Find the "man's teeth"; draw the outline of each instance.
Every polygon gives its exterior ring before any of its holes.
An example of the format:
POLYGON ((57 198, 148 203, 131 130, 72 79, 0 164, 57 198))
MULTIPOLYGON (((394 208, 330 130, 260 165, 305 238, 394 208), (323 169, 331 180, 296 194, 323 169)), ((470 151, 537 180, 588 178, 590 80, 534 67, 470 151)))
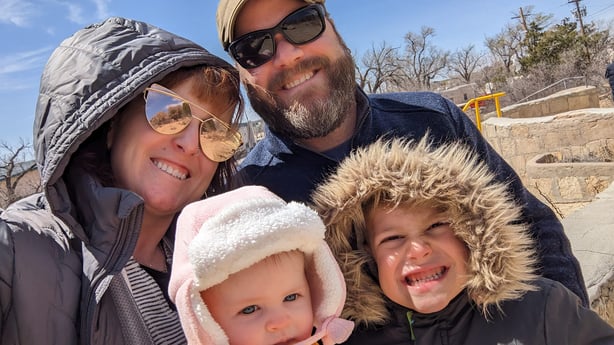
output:
POLYGON ((187 175, 182 173, 168 165, 162 162, 156 161, 154 161, 154 163, 158 168, 172 176, 181 180, 185 180, 187 177, 187 175))
POLYGON ((420 284, 424 283, 441 278, 447 269, 443 268, 442 269, 442 270, 434 274, 428 276, 415 279, 410 278, 412 277, 407 276, 405 279, 407 284, 411 286, 420 284))
POLYGON ((312 78, 313 77, 313 73, 309 73, 304 75, 300 78, 290 83, 285 86, 285 89, 290 89, 312 78))

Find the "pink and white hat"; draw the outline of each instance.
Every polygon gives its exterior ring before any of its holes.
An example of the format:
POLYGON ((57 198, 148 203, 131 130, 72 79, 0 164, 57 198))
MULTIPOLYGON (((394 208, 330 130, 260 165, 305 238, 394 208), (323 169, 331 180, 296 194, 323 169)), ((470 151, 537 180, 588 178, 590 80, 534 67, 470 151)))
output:
POLYGON ((312 344, 321 339, 325 345, 341 343, 347 339, 353 328, 353 322, 339 318, 345 301, 346 291, 343 276, 328 246, 324 240, 325 226, 316 212, 303 204, 295 202, 286 202, 262 186, 247 186, 193 203, 184 208, 178 219, 172 271, 169 288, 170 297, 176 305, 189 344, 228 345, 228 339, 224 331, 214 319, 200 296, 200 292, 225 280, 229 275, 246 268, 276 253, 293 250, 300 250, 305 254, 307 279, 310 283, 316 331, 314 335, 299 344, 312 344))

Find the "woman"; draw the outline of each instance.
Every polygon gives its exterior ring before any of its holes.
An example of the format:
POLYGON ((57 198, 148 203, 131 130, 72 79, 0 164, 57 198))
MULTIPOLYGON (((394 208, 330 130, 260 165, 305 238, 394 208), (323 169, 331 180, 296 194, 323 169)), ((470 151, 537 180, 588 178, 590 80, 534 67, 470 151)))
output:
POLYGON ((35 120, 34 140, 43 193, 26 198, 10 206, 0 217, 0 344, 185 344, 175 309, 167 295, 171 263, 175 215, 188 203, 225 190, 235 166, 232 157, 242 140, 236 129, 243 106, 238 87, 238 75, 232 66, 194 43, 148 24, 121 18, 112 18, 79 31, 62 43, 51 56, 42 75, 35 120))

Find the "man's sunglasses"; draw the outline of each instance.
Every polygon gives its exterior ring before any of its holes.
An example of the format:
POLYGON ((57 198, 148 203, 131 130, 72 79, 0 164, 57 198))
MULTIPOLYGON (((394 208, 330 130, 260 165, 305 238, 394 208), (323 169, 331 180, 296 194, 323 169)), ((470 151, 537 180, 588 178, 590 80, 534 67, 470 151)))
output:
POLYGON ((229 45, 228 50, 233 58, 237 62, 246 69, 255 68, 262 65, 272 59, 276 52, 275 34, 281 33, 286 40, 295 45, 305 44, 318 38, 324 31, 326 27, 325 22, 324 10, 322 6, 318 4, 313 4, 301 8, 291 13, 279 22, 275 27, 248 33, 238 38, 229 45))
POLYGON ((242 144, 242 139, 240 133, 232 128, 207 110, 179 96, 172 91, 157 84, 153 84, 144 91, 145 105, 145 113, 149 124, 157 133, 169 135, 176 134, 187 128, 193 118, 200 121, 199 132, 199 141, 200 147, 205 156, 216 162, 223 162, 232 157, 236 151, 242 144), (212 117, 203 120, 192 115, 191 107, 196 107, 212 117))

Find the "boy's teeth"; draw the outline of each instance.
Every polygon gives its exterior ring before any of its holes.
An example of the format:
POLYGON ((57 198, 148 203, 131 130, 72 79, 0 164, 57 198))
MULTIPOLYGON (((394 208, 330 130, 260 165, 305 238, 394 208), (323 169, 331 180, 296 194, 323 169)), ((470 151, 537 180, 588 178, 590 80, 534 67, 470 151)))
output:
POLYGON ((441 278, 445 271, 445 268, 442 268, 442 270, 431 275, 423 277, 416 279, 412 279, 411 277, 407 276, 405 280, 407 284, 411 286, 419 284, 424 283, 441 278))
POLYGON ((161 170, 174 177, 179 179, 180 180, 185 180, 187 177, 187 175, 183 174, 177 170, 172 168, 172 167, 162 162, 158 161, 154 161, 154 164, 161 170))

